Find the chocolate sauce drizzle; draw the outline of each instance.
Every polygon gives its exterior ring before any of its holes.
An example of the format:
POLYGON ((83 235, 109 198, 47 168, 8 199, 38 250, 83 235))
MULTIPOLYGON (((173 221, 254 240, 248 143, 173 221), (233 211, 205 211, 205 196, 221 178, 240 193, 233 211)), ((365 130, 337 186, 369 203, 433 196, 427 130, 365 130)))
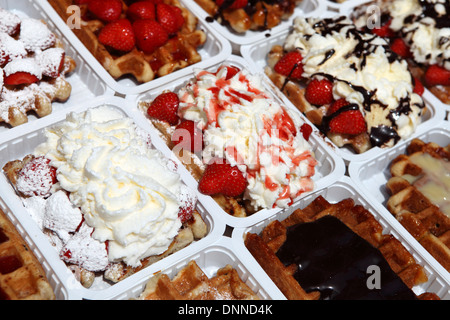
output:
POLYGON ((306 292, 319 291, 321 300, 355 300, 364 299, 381 300, 385 299, 396 300, 414 300, 418 297, 409 289, 391 268, 379 250, 374 247, 368 242, 359 236, 338 219, 332 216, 326 216, 313 222, 298 224, 287 228, 287 239, 276 254, 282 263, 287 266, 294 264, 298 267, 293 276, 306 292), (370 266, 375 266, 379 268, 379 274, 380 288, 369 287, 371 272, 368 272, 370 266))

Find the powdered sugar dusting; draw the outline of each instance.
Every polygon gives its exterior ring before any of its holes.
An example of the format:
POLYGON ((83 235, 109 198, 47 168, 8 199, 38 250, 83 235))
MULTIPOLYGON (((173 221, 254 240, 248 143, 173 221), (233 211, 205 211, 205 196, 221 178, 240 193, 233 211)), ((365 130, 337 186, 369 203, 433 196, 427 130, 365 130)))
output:
POLYGON ((0 32, 4 32, 10 35, 12 35, 16 33, 20 25, 21 21, 19 17, 13 13, 6 10, 2 8, 0 8, 0 32))
POLYGON ((24 43, 26 49, 31 52, 35 52, 39 50, 44 50, 49 48, 53 46, 56 42, 56 38, 54 34, 48 29, 47 25, 39 20, 30 18, 22 19, 20 35, 19 39, 24 43))
POLYGON ((27 56, 27 52, 22 42, 17 40, 10 36, 6 33, 2 32, 0 35, 0 66, 3 66, 10 61, 19 58, 23 58, 27 56))
POLYGON ((5 77, 7 77, 13 74, 20 72, 25 72, 30 74, 36 76, 39 80, 42 79, 42 71, 39 65, 37 64, 35 59, 31 58, 25 58, 23 59, 17 59, 13 60, 6 65, 4 69, 5 77))

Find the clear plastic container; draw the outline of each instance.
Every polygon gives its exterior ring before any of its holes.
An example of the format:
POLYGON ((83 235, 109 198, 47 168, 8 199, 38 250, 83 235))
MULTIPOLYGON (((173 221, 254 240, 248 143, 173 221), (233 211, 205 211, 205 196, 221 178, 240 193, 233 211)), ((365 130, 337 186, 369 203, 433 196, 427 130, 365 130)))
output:
MULTIPOLYGON (((72 273, 66 266, 39 227, 32 219, 16 192, 3 173, 0 176, 0 197, 2 201, 2 207, 6 207, 10 216, 20 222, 22 232, 30 242, 32 248, 36 248, 37 253, 45 263, 47 273, 52 282, 57 297, 63 299, 88 299, 92 296, 101 299, 103 295, 107 295, 116 286, 101 282, 87 290, 77 281, 72 273)), ((30 130, 23 130, 17 135, 10 135, 8 139, 0 143, 0 166, 2 167, 9 161, 19 159, 32 152, 41 143, 45 141, 44 132, 46 128, 66 119, 64 113, 58 113, 48 117, 30 130)), ((164 267, 166 263, 183 257, 217 240, 225 232, 225 226, 217 216, 216 212, 207 212, 203 204, 198 203, 197 209, 204 219, 208 228, 208 234, 203 238, 190 244, 185 248, 149 266, 149 270, 158 270, 164 267)), ((82 112, 87 109, 105 105, 116 108, 134 120, 125 99, 116 97, 101 97, 68 109, 67 112, 82 112)), ((123 280, 121 285, 131 285, 139 272, 123 280)), ((159 142, 150 131, 151 143, 156 149, 160 148, 159 142)), ((186 178, 183 173, 179 172, 184 183, 186 178)), ((134 122, 139 126, 138 121, 134 122)))
POLYGON ((360 186, 355 184, 349 177, 345 176, 332 185, 317 191, 306 197, 298 204, 289 210, 277 215, 273 215, 263 221, 251 226, 244 228, 237 228, 233 230, 232 237, 233 243, 238 253, 238 257, 253 267, 249 271, 254 274, 266 274, 260 265, 255 266, 253 263, 256 261, 246 247, 243 240, 247 233, 254 233, 258 234, 272 221, 285 219, 297 208, 304 208, 313 200, 318 196, 322 196, 331 203, 335 203, 347 198, 352 198, 356 204, 360 204, 370 211, 383 228, 383 233, 392 235, 400 241, 407 250, 411 253, 418 264, 423 266, 428 277, 428 281, 413 288, 413 290, 416 294, 420 294, 424 292, 435 292, 441 299, 446 300, 450 299, 450 279, 447 275, 442 273, 439 267, 429 256, 411 237, 404 229, 397 224, 392 222, 388 215, 375 203, 367 199, 365 195, 360 192, 360 186))
MULTIPOLYGON (((345 174, 345 166, 343 160, 333 152, 331 148, 326 144, 318 131, 314 129, 309 141, 312 146, 319 164, 316 168, 316 173, 313 179, 316 184, 316 188, 321 188, 331 184, 345 174)), ((275 213, 283 211, 281 208, 271 209, 263 209, 247 217, 234 217, 225 212, 210 196, 200 195, 201 202, 211 211, 218 212, 226 224, 233 227, 241 227, 250 225, 260 221, 275 213)), ((192 75, 180 78, 176 81, 172 82, 169 86, 164 86, 137 96, 128 96, 126 100, 130 100, 133 105, 137 105, 141 101, 153 99, 164 90, 172 90, 176 92, 179 88, 183 87, 188 81, 192 79, 192 75)), ((233 55, 225 62, 243 68, 248 68, 248 64, 243 58, 233 55)), ((146 119, 142 111, 137 111, 137 107, 132 109, 140 113, 140 121, 147 122, 147 126, 151 126, 150 121, 146 119)), ((198 184, 193 177, 190 182, 190 187, 197 188, 198 184)), ((172 159, 178 163, 189 174, 178 159, 172 154, 172 159)), ((266 83, 268 92, 272 92, 270 83, 266 83)), ((218 65, 209 68, 216 71, 218 65)), ((275 94, 274 99, 279 100, 275 94)), ((134 117, 139 119, 139 116, 134 117)))

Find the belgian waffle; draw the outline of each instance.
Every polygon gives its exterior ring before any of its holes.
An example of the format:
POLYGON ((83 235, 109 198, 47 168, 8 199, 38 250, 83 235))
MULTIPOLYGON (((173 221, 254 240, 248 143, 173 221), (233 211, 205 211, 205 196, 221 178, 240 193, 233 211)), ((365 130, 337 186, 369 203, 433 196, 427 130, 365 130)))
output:
MULTIPOLYGON (((99 42, 97 34, 106 25, 100 20, 96 19, 82 20, 81 24, 81 28, 74 28, 73 31, 80 40, 99 62, 111 75, 115 80, 129 75, 139 83, 146 83, 156 78, 161 77, 188 66, 201 61, 201 56, 197 50, 206 42, 206 34, 201 30, 197 29, 198 20, 192 13, 181 5, 178 0, 166 0, 164 2, 181 8, 185 22, 182 28, 175 36, 171 37, 167 43, 157 49, 153 53, 147 54, 135 48, 127 53, 121 54, 114 52, 99 42)), ((69 19, 70 15, 67 11, 68 7, 75 4, 73 0, 49 0, 49 2, 65 22, 69 19)), ((80 6, 82 18, 86 16, 87 6, 82 4, 80 6)), ((125 15, 127 4, 123 1, 124 14, 125 15)))
POLYGON ((49 282, 41 265, 28 246, 4 212, 0 210, 0 300, 55 300, 55 295, 49 282))
POLYGON ((29 114, 34 114, 39 117, 43 117, 52 113, 52 102, 65 102, 70 96, 72 87, 66 79, 67 75, 75 69, 76 63, 72 58, 65 54, 62 43, 47 27, 44 21, 29 18, 23 19, 0 7, 0 14, 5 22, 15 21, 16 25, 12 28, 1 28, 0 37, 0 66, 3 70, 0 85, 0 123, 4 123, 12 127, 27 123, 29 114), (36 72, 36 81, 23 83, 13 82, 6 82, 7 73, 29 72, 29 68, 36 72), (60 54, 55 57, 54 52, 60 54))
POLYGON ((238 33, 244 33, 249 30, 256 30, 258 31, 271 29, 290 17, 293 13, 296 7, 302 0, 275 1, 255 0, 249 0, 245 7, 236 9, 228 7, 234 1, 225 1, 220 7, 215 0, 195 0, 209 15, 220 23, 228 26, 234 31, 238 33))
MULTIPOLYGON (((359 205, 355 205, 353 199, 346 199, 334 204, 329 203, 320 195, 304 208, 295 210, 289 217, 282 221, 272 221, 260 234, 250 233, 245 234, 245 245, 258 262, 288 299, 314 300, 323 298, 322 295, 327 293, 314 290, 307 292, 302 286, 302 282, 297 280, 294 276, 298 267, 293 264, 285 265, 278 256, 286 241, 290 228, 317 222, 325 218, 330 219, 337 218, 357 235, 379 250, 386 260, 389 266, 409 289, 428 280, 423 267, 417 264, 412 256, 395 237, 383 234, 383 228, 369 211, 359 205)), ((437 298, 434 294, 428 293, 421 297, 425 299, 437 298)), ((324 266, 318 266, 315 270, 319 273, 324 266)))
POLYGON ((406 153, 395 158, 391 164, 390 171, 392 176, 387 183, 387 188, 390 193, 390 197, 387 202, 387 208, 399 221, 442 265, 446 269, 450 271, 450 224, 448 200, 442 197, 446 194, 448 199, 448 182, 446 187, 444 179, 448 178, 450 155, 450 146, 442 147, 433 142, 427 143, 415 138, 407 148, 406 153), (435 192, 443 192, 434 197, 435 192), (431 187, 435 191, 430 193, 431 187))
MULTIPOLYGON (((208 232, 208 228, 200 213, 196 209, 192 214, 192 218, 184 222, 182 227, 167 250, 159 255, 148 257, 142 260, 140 267, 131 267, 122 262, 111 263, 104 272, 104 279, 116 283, 122 280, 144 268, 162 259, 175 252, 179 251, 193 242, 206 236, 208 232)), ((23 198, 30 197, 30 195, 25 194, 17 188, 17 184, 18 178, 24 166, 36 157, 32 155, 27 155, 21 160, 14 160, 5 164, 3 168, 4 173, 15 189, 18 194, 23 198)), ((98 272, 88 270, 76 264, 67 262, 68 267, 74 274, 76 278, 80 281, 82 285, 88 288, 92 285, 98 272)), ((56 236, 53 231, 44 227, 43 232, 48 235, 51 243, 56 236)), ((48 194, 43 195, 48 197, 48 194)))
POLYGON ((209 278, 199 267, 196 262, 192 260, 171 280, 166 274, 159 273, 151 278, 147 283, 145 289, 138 298, 140 300, 259 300, 258 296, 242 281, 237 272, 230 264, 218 270, 216 276, 209 278))

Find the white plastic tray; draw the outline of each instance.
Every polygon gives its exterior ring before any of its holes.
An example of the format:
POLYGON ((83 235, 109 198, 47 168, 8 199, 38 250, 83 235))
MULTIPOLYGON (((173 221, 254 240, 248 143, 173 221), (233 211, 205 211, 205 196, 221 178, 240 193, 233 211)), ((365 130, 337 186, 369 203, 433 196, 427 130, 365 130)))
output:
MULTIPOLYGON (((241 34, 234 31, 230 27, 222 25, 216 21, 208 22, 218 33, 223 35, 226 39, 230 41, 232 47, 232 51, 235 55, 239 52, 240 46, 252 43, 269 38, 273 35, 278 33, 279 31, 289 27, 292 23, 294 18, 297 16, 320 16, 326 13, 326 8, 323 0, 303 0, 296 8, 290 18, 282 22, 277 26, 269 30, 263 31, 257 31, 249 30, 241 34)), ((201 20, 206 21, 206 19, 210 17, 208 13, 195 2, 195 0, 191 0, 189 3, 189 7, 194 11, 201 20)))
POLYGON ((186 266, 189 261, 194 260, 206 275, 210 278, 216 275, 218 269, 225 267, 228 264, 235 268, 242 280, 263 300, 272 300, 281 298, 272 289, 272 284, 262 277, 257 274, 249 272, 248 262, 239 259, 233 246, 231 239, 227 237, 222 237, 212 244, 200 251, 191 253, 190 255, 173 262, 160 270, 154 271, 147 269, 143 270, 135 280, 131 287, 123 285, 121 283, 117 284, 108 296, 103 296, 100 298, 106 298, 110 300, 125 300, 137 298, 143 291, 148 280, 157 272, 161 272, 168 275, 171 280, 180 270, 186 266))
MULTIPOLYGON (((216 32, 202 19, 198 19, 198 28, 204 31, 207 37, 205 44, 198 51, 202 58, 202 61, 182 69, 160 78, 158 78, 146 83, 140 84, 130 77, 117 80, 112 77, 103 67, 76 36, 65 22, 47 1, 43 0, 34 0, 39 4, 61 31, 69 42, 75 48, 77 53, 85 58, 87 63, 94 69, 99 77, 113 90, 118 94, 122 95, 137 94, 159 86, 164 83, 168 83, 181 76, 191 73, 193 67, 205 68, 218 62, 225 60, 231 53, 231 45, 225 38, 216 32)), ((191 6, 187 0, 180 0, 181 4, 187 8, 191 6)))
MULTIPOLYGON (((345 174, 345 165, 342 159, 332 151, 315 128, 313 126, 314 130, 310 138, 316 158, 320 162, 316 169, 316 173, 313 179, 316 183, 316 188, 321 188, 331 184, 345 174)), ((228 225, 234 227, 239 227, 248 226, 260 221, 273 214, 282 211, 282 209, 264 209, 248 217, 240 218, 231 216, 224 211, 220 207, 211 197, 200 194, 200 199, 209 211, 214 211, 220 213, 220 217, 228 225)), ((136 106, 139 101, 153 99, 161 92, 168 89, 176 92, 180 88, 186 84, 192 77, 191 75, 180 78, 169 85, 164 86, 137 96, 129 96, 126 100, 130 100, 132 105, 136 106)), ((248 68, 248 64, 243 58, 233 55, 225 62, 243 68, 248 68)), ((148 126, 152 126, 149 120, 144 118, 143 112, 137 108, 132 109, 140 114, 140 118, 145 120, 148 126)), ((189 185, 194 188, 199 187, 197 182, 191 175, 189 185)), ((179 164, 179 167, 188 172, 181 164, 179 160, 172 154, 171 158, 179 164)), ((209 68, 216 71, 218 65, 209 68)), ((271 85, 267 84, 268 91, 271 92, 271 85)), ((166 147, 169 152, 171 153, 170 149, 166 147)), ((139 119, 139 116, 134 117, 139 119)), ((278 99, 276 95, 273 96, 278 99)), ((303 119, 307 120, 301 115, 303 119)), ((293 110, 298 111, 294 108, 293 110)))
MULTIPOLYGON (((349 166, 349 173, 351 178, 359 188, 366 198, 377 204, 378 210, 388 216, 392 225, 398 225, 398 228, 403 228, 399 222, 392 216, 386 208, 386 204, 389 197, 389 193, 386 187, 386 184, 390 177, 390 165, 392 160, 399 155, 404 153, 411 139, 406 140, 390 150, 382 152, 375 157, 367 161, 359 163, 351 163, 349 166)), ((442 146, 450 145, 450 122, 444 120, 441 125, 431 129, 417 137, 426 142, 434 142, 442 146)), ((436 261, 436 269, 450 282, 450 273, 446 270, 436 261)), ((427 251, 426 256, 431 260, 435 260, 427 251)), ((421 246, 417 241, 416 245, 421 246)))
MULTIPOLYGON (((275 45, 282 45, 290 31, 289 29, 286 29, 269 39, 241 47, 241 53, 244 58, 248 62, 251 69, 254 73, 263 73, 264 69, 267 65, 267 55, 272 47, 275 45)), ((415 136, 428 129, 434 127, 442 121, 445 117, 445 111, 442 107, 442 103, 438 103, 433 95, 427 90, 426 90, 423 96, 427 107, 427 110, 423 116, 423 122, 418 126, 416 132, 412 135, 415 136)), ((328 144, 333 147, 335 151, 346 163, 356 161, 363 161, 372 158, 383 150, 377 146, 359 155, 349 148, 345 147, 339 148, 332 143, 328 138, 325 138, 328 144)), ((274 89, 282 99, 285 104, 295 108, 295 107, 288 99, 278 88, 274 87, 274 89)), ((266 80, 270 82, 269 78, 265 76, 266 80)))
MULTIPOLYGON (((63 112, 67 109, 80 103, 100 95, 113 95, 113 92, 108 87, 104 80, 95 73, 93 68, 87 64, 86 59, 78 53, 74 47, 70 44, 54 23, 50 20, 48 12, 40 6, 40 2, 32 0, 0 0, 0 7, 13 12, 22 18, 27 17, 44 20, 50 29, 62 42, 67 55, 72 57, 76 61, 77 66, 73 73, 67 76, 67 81, 72 85, 72 91, 69 100, 63 103, 57 102, 52 103, 54 113, 63 112)), ((0 126, 0 139, 4 139, 5 135, 9 136, 14 135, 18 127, 10 128, 2 123, 0 126)), ((29 116, 29 122, 20 126, 19 127, 27 127, 41 120, 31 113, 29 116)))
MULTIPOLYGON (((92 295, 100 299, 104 295, 108 295, 110 291, 114 291, 115 285, 111 286, 107 285, 89 289, 83 288, 59 257, 57 252, 51 245, 47 238, 32 219, 24 207, 20 198, 16 193, 3 172, 0 176, 0 197, 3 201, 2 206, 7 207, 7 211, 19 222, 23 229, 23 233, 27 235, 27 239, 31 242, 33 248, 38 248, 37 252, 45 261, 45 266, 54 287, 57 297, 63 299, 89 299, 92 295)), ((17 159, 21 159, 26 155, 30 153, 41 143, 45 141, 44 131, 46 127, 53 125, 65 119, 65 114, 57 113, 46 118, 31 130, 23 130, 16 136, 0 143, 0 166, 3 167, 6 162, 17 159)), ((198 203, 197 208, 207 224, 209 232, 207 236, 191 244, 187 247, 148 267, 151 270, 158 270, 172 261, 183 257, 199 250, 205 246, 217 240, 225 232, 225 226, 214 212, 207 212, 202 204, 198 203)), ((139 119, 134 119, 130 112, 125 99, 116 97, 101 97, 68 109, 67 112, 81 112, 90 108, 106 105, 114 107, 133 119, 139 127, 139 119)), ((131 285, 135 276, 140 272, 122 281, 121 286, 131 285)), ((160 149, 159 140, 154 138, 154 133, 150 132, 152 143, 156 149, 160 149)), ((180 171, 181 178, 185 182, 185 176, 180 171)))
POLYGON ((418 264, 423 266, 428 277, 428 282, 412 288, 416 294, 420 294, 426 291, 436 293, 441 299, 450 300, 450 279, 447 275, 442 273, 440 269, 436 264, 434 260, 429 259, 429 255, 425 252, 421 246, 417 246, 417 244, 404 229, 397 224, 393 224, 390 218, 377 206, 371 201, 367 200, 365 196, 359 190, 359 188, 349 177, 345 176, 330 187, 319 190, 305 198, 297 205, 279 215, 274 215, 259 223, 246 228, 237 228, 233 230, 232 237, 233 243, 241 260, 248 262, 252 267, 249 271, 254 274, 265 273, 259 264, 253 265, 256 261, 246 247, 243 240, 245 235, 250 232, 259 234, 271 221, 285 219, 297 208, 304 208, 313 200, 320 195, 330 202, 334 203, 347 198, 352 198, 356 204, 362 205, 372 213, 378 222, 382 225, 384 234, 390 234, 397 238, 413 256, 418 264))

